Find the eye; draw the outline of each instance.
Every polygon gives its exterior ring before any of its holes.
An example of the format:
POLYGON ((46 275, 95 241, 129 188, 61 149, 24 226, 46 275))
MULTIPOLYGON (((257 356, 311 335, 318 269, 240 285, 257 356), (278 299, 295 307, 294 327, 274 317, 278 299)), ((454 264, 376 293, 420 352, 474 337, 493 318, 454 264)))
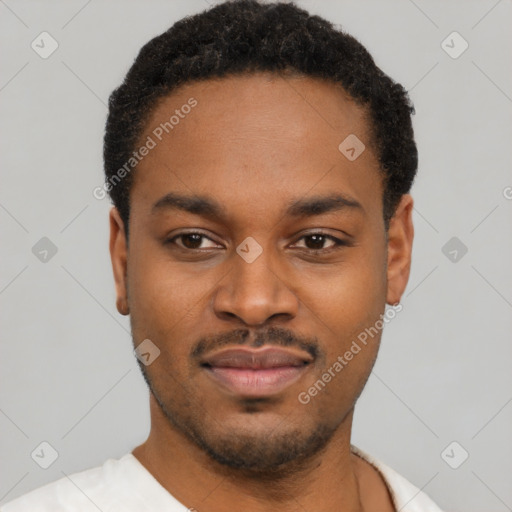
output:
MULTIPOLYGON (((202 250, 222 248, 222 246, 204 234, 199 232, 185 232, 174 236, 165 242, 166 244, 170 243, 174 244, 183 249, 190 250, 202 250)), ((301 237, 292 247, 302 248, 313 252, 318 251, 327 251, 343 245, 348 245, 347 243, 333 236, 322 233, 312 233, 301 237)))
POLYGON ((314 233, 312 234, 306 235, 300 238, 298 242, 293 246, 307 249, 312 251, 329 250, 341 245, 346 245, 343 241, 330 235, 319 233, 314 233), (305 241, 301 246, 300 241, 305 241))
POLYGON ((177 245, 182 248, 191 250, 219 248, 221 246, 206 236, 202 233, 192 232, 182 233, 171 238, 165 243, 173 243, 177 245))

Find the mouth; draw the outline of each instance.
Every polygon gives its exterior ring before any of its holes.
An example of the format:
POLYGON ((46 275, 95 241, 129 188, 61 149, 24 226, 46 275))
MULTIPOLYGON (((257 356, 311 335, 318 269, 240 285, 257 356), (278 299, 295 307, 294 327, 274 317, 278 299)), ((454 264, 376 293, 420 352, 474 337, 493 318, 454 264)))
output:
POLYGON ((256 350, 248 348, 233 348, 220 351, 206 357, 201 361, 201 365, 210 377, 225 390, 233 394, 249 398, 259 398, 278 394, 299 380, 304 375, 314 358, 309 354, 304 352, 274 347, 264 347, 256 350))

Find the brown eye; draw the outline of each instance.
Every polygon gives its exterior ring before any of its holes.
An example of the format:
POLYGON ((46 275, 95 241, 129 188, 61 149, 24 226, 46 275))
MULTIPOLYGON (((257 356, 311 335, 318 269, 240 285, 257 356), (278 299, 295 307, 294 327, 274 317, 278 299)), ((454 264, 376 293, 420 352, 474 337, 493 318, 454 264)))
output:
POLYGON ((202 242, 203 236, 198 234, 188 234, 184 235, 181 235, 180 237, 182 241, 183 246, 184 246, 189 249, 196 249, 200 247, 202 242))
POLYGON ((335 238, 334 237, 319 233, 315 233, 317 234, 312 234, 303 236, 296 245, 297 246, 311 250, 316 251, 334 248, 338 245, 343 245, 342 241, 335 238), (304 241, 301 245, 300 241, 304 241))
POLYGON ((206 249, 215 249, 219 248, 219 244, 215 242, 202 233, 191 232, 189 233, 182 233, 168 240, 166 243, 169 244, 169 243, 174 244, 183 249, 193 250, 206 249))
POLYGON ((327 238, 327 237, 323 235, 319 235, 315 234, 316 235, 309 235, 305 237, 304 236, 305 242, 305 244, 308 249, 318 250, 319 249, 323 249, 324 247, 324 243, 326 242, 327 238))

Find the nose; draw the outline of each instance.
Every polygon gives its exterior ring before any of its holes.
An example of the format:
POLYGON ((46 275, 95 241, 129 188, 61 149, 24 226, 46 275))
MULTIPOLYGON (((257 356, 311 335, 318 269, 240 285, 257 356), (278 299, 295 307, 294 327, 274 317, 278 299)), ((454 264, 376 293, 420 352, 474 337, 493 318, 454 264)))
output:
POLYGON ((270 251, 264 251, 256 260, 249 263, 237 254, 233 254, 231 263, 233 266, 218 286, 213 301, 214 312, 219 319, 231 321, 236 320, 247 326, 261 326, 277 318, 283 321, 288 321, 296 317, 298 310, 299 302, 297 296, 286 283, 286 276, 279 272, 279 265, 273 265, 268 253, 270 251))

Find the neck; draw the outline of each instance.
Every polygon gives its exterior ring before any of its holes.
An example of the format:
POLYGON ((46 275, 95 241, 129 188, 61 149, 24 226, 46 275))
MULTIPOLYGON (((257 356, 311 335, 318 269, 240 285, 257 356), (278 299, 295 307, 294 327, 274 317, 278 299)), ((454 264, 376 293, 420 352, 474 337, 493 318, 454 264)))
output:
POLYGON ((322 452, 294 467, 290 466, 274 474, 256 475, 227 467, 214 461, 189 439, 173 427, 151 395, 151 430, 148 439, 133 451, 133 455, 140 461, 159 483, 179 501, 191 509, 224 512, 233 509, 233 503, 237 503, 237 509, 245 509, 254 512, 267 512, 278 508, 283 512, 302 510, 329 512, 364 512, 360 494, 361 459, 350 453, 350 439, 353 413, 352 409, 322 452))

